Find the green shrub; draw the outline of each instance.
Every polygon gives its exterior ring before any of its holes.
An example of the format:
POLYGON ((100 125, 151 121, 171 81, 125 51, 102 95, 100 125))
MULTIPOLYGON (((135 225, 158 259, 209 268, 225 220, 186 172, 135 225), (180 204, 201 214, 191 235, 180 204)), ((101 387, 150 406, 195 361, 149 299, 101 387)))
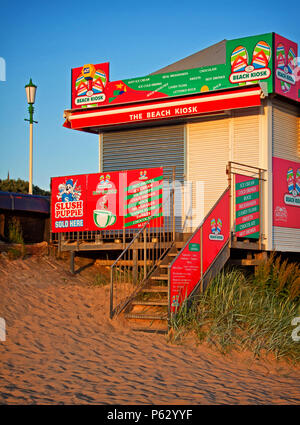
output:
POLYGON ((108 285, 109 282, 108 277, 101 273, 97 273, 95 276, 93 281, 92 284, 94 286, 100 287, 108 285))
POLYGON ((24 244, 22 229, 19 220, 15 217, 14 217, 10 220, 9 225, 9 241, 12 243, 20 244, 24 244))
POLYGON ((176 316, 172 318, 171 324, 176 332, 181 334, 188 331, 193 331, 200 341, 205 341, 217 347, 223 354, 234 348, 241 350, 250 349, 257 357, 264 353, 271 352, 278 358, 284 357, 300 362, 300 344, 295 342, 291 337, 292 329, 291 322, 293 318, 300 315, 299 304, 296 299, 288 296, 281 296, 282 291, 278 285, 275 290, 268 284, 273 267, 269 262, 265 267, 264 272, 260 274, 262 280, 258 279, 259 273, 255 275, 255 279, 247 279, 239 270, 224 271, 217 275, 204 294, 201 294, 193 299, 191 307, 187 309, 187 303, 183 304, 176 316), (269 269, 269 274, 265 271, 269 269))
POLYGON ((273 291, 281 298, 293 300, 296 302, 300 302, 300 265, 295 263, 289 263, 288 260, 281 261, 281 257, 276 255, 275 253, 272 253, 268 260, 262 262, 257 268, 254 278, 254 283, 259 287, 273 291))

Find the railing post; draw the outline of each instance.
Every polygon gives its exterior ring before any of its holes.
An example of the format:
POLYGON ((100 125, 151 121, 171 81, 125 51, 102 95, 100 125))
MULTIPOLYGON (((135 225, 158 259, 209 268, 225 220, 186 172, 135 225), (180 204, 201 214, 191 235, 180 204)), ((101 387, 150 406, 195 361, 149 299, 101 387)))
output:
POLYGON ((261 183, 262 173, 261 169, 259 169, 259 250, 263 249, 262 248, 262 187, 261 183))
POLYGON ((200 267, 201 283, 200 288, 201 294, 203 291, 203 226, 201 226, 200 231, 200 267))
POLYGON ((70 270, 71 274, 74 274, 75 270, 75 251, 70 251, 70 270))
POLYGON ((133 268, 132 272, 133 280, 133 284, 136 285, 138 280, 138 251, 135 247, 133 250, 133 268))
POLYGON ((147 274, 147 225, 144 229, 143 234, 144 232, 144 279, 146 278, 147 274))
POLYGON ((113 268, 111 268, 111 277, 110 294, 110 317, 112 320, 113 314, 113 268))
POLYGON ((172 212, 173 226, 172 230, 173 234, 173 241, 175 241, 175 167, 173 167, 172 180, 173 180, 172 185, 172 212))
POLYGON ((58 258, 62 257, 61 256, 61 233, 59 233, 58 236, 58 258))
POLYGON ((230 222, 229 229, 229 243, 231 247, 232 234, 232 231, 234 220, 232 220, 232 204, 233 196, 232 192, 233 188, 232 183, 231 162, 231 161, 229 161, 227 167, 228 180, 229 192, 229 224, 230 222))

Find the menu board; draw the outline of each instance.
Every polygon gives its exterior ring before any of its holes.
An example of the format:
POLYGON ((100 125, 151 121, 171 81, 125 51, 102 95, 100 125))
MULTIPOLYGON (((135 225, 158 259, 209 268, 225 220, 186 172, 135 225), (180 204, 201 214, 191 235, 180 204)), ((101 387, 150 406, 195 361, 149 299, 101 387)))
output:
POLYGON ((260 210, 259 200, 260 196, 259 191, 259 180, 255 178, 254 179, 246 176, 237 174, 236 177, 235 191, 236 211, 236 236, 241 237, 254 238, 258 239, 260 231, 260 215, 259 208, 260 210))

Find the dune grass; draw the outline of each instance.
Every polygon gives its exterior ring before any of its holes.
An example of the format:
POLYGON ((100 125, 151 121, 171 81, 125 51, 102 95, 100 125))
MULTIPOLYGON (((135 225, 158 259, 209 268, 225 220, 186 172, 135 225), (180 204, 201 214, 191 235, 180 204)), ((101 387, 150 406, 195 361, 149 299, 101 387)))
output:
POLYGON ((184 303, 176 315, 172 317, 171 322, 174 332, 174 339, 179 339, 188 332, 193 331, 199 341, 205 341, 214 346, 222 353, 226 353, 233 349, 240 350, 251 350, 257 357, 270 352, 274 354, 277 359, 284 358, 296 362, 300 362, 300 343, 293 341, 291 334, 294 328, 291 324, 292 319, 300 315, 299 265, 285 262, 281 262, 280 258, 273 255, 270 259, 259 266, 254 276, 245 276, 239 269, 233 269, 221 272, 211 283, 205 293, 194 297, 190 305, 184 303))

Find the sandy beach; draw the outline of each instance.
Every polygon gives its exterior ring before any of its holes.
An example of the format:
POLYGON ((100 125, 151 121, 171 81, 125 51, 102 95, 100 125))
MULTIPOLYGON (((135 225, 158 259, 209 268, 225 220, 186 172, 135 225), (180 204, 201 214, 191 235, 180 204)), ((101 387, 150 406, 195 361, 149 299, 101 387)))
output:
POLYGON ((181 345, 171 344, 165 335, 132 332, 122 321, 109 319, 109 286, 97 287, 90 284, 96 266, 85 269, 73 276, 69 273, 67 264, 46 256, 32 256, 10 262, 6 255, 0 254, 0 316, 6 320, 6 341, 0 343, 0 404, 7 404, 204 404, 300 404, 300 368, 273 360, 254 360, 252 353, 235 353, 224 356, 205 345, 197 345, 192 342, 186 342, 181 345))

